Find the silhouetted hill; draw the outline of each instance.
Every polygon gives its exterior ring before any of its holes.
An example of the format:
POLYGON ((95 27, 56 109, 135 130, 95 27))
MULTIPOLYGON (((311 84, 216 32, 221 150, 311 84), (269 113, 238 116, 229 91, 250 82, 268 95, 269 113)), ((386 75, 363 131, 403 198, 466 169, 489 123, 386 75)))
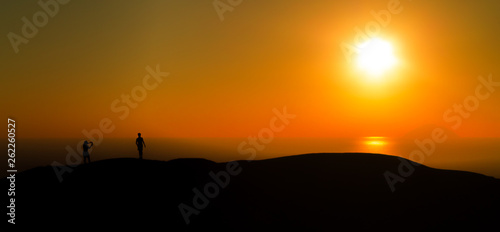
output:
MULTIPOLYGON (((415 172, 402 183, 396 184, 396 191, 392 193, 383 175, 387 170, 397 174, 401 159, 397 157, 372 154, 347 154, 310 154, 255 161, 238 161, 239 166, 230 166, 226 163, 218 163, 201 159, 179 159, 166 162, 160 161, 129 159, 116 159, 100 161, 77 167, 72 173, 64 175, 64 181, 59 183, 51 166, 39 167, 16 175, 16 208, 18 224, 79 226, 87 224, 96 225, 100 223, 124 226, 131 224, 141 224, 171 231, 185 230, 260 231, 282 230, 305 231, 361 230, 418 231, 432 229, 470 229, 479 230, 497 225, 497 221, 500 216, 500 180, 474 173, 434 169, 422 165, 415 167, 415 172), (197 209, 193 202, 194 188, 204 193, 206 185, 214 198, 207 197, 208 205, 202 209, 197 209), (220 188, 228 180, 219 177, 218 193, 215 188, 216 183, 209 173, 220 174, 221 170, 242 171, 237 175, 231 176, 226 188, 220 188), (182 203, 199 213, 190 215, 187 226, 178 207, 182 203)), ((196 202, 199 206, 207 203, 198 197, 196 202)), ((8 185, 4 177, 3 186, 8 185)))

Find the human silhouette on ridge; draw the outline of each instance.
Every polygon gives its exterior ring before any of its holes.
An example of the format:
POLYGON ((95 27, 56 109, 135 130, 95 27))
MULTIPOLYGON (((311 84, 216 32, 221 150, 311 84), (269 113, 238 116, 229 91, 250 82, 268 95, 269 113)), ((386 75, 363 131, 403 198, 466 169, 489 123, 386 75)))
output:
POLYGON ((138 138, 136 139, 136 143, 139 153, 139 159, 142 159, 143 151, 143 146, 146 147, 146 145, 142 137, 141 138, 141 133, 138 133, 138 138))
POLYGON ((93 142, 90 142, 91 145, 89 147, 89 142, 85 140, 83 144, 83 154, 84 164, 88 163, 87 162, 86 163, 87 159, 89 164, 91 162, 90 160, 90 156, 88 150, 93 146, 93 142))

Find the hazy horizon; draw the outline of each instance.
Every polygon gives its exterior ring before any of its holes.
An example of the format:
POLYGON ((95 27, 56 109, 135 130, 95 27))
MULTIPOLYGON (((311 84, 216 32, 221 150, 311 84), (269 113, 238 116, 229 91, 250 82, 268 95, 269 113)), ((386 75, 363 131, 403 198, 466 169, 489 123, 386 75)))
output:
MULTIPOLYGON (((435 145, 435 151, 429 154, 423 162, 414 157, 409 157, 410 151, 422 149, 411 139, 380 137, 366 137, 364 138, 274 138, 273 142, 266 144, 263 150, 256 150, 256 155, 253 159, 258 160, 310 153, 374 153, 398 156, 418 162, 433 168, 459 170, 475 172, 500 178, 500 157, 496 154, 500 148, 500 138, 454 138, 444 143, 435 145)), ((218 162, 227 162, 235 160, 245 160, 251 157, 250 153, 239 152, 238 147, 241 143, 246 142, 247 138, 144 138, 147 146, 144 150, 144 158, 165 161, 181 158, 202 158, 218 162)), ((82 140, 78 138, 70 139, 47 139, 25 139, 18 141, 20 154, 24 154, 29 156, 18 156, 18 165, 19 171, 40 166, 52 165, 55 161, 60 165, 70 165, 67 161, 68 157, 72 161, 77 160, 70 154, 78 154, 68 152, 67 147, 72 151, 78 152, 78 143, 82 140)), ((137 149, 135 145, 135 137, 129 138, 106 138, 90 152, 93 161, 117 158, 138 158, 137 149)), ((248 145, 242 148, 246 149, 254 148, 248 145)))

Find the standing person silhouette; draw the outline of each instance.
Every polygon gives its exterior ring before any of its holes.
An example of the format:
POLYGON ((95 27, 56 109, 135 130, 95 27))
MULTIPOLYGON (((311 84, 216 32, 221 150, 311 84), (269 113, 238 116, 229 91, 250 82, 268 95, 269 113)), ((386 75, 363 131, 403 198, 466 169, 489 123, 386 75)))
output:
POLYGON ((83 144, 83 153, 84 163, 85 165, 88 158, 88 163, 92 162, 90 160, 90 156, 88 150, 93 146, 93 142, 90 142, 91 145, 89 147, 89 142, 85 140, 83 144))
POLYGON ((138 133, 138 138, 136 139, 136 143, 139 153, 139 159, 142 159, 143 146, 146 147, 146 145, 142 137, 141 138, 141 133, 138 133))

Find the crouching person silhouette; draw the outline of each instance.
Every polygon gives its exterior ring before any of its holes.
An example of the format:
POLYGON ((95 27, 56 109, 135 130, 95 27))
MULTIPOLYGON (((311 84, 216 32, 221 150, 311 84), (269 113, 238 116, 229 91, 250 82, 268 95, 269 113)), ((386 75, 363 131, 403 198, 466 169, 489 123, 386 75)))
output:
POLYGON ((141 138, 141 133, 138 133, 138 138, 136 139, 136 143, 139 153, 139 159, 142 159, 143 151, 143 147, 146 147, 145 143, 142 137, 141 138))
POLYGON ((88 159, 88 163, 92 162, 90 160, 89 150, 92 146, 93 148, 93 142, 84 141, 83 146, 83 154, 84 164, 86 164, 88 159), (89 147, 89 143, 91 144, 89 147))

